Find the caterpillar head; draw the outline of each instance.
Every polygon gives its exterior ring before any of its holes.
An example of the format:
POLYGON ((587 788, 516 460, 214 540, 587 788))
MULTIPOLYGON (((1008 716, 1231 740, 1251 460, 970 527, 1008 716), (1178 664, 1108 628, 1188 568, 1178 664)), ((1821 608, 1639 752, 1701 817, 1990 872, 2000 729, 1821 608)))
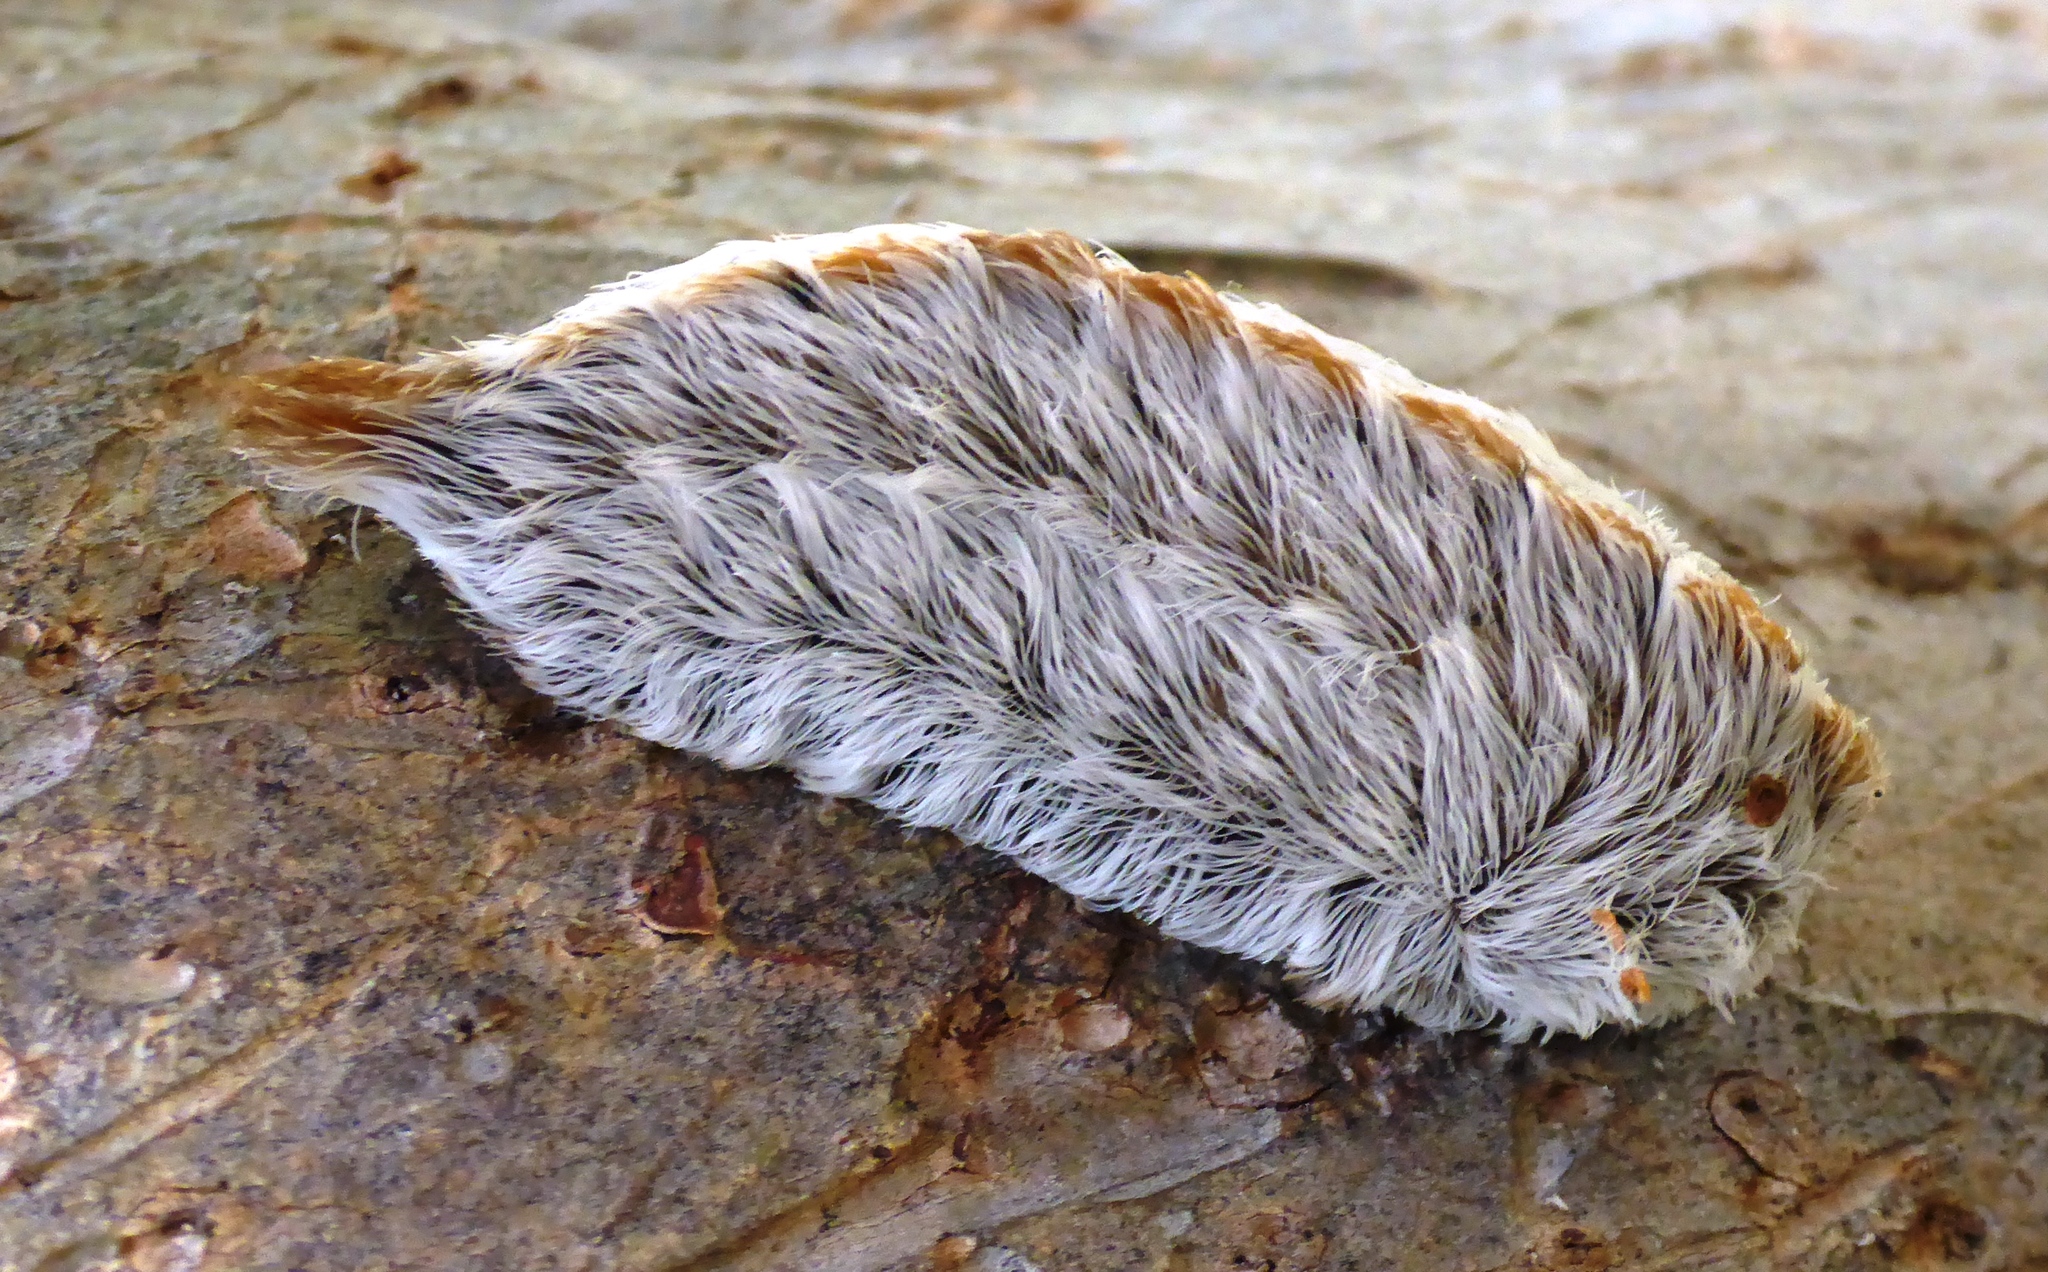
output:
POLYGON ((1605 1023, 1651 1024, 1706 1002, 1721 1006, 1753 988, 1791 945, 1825 848, 1881 794, 1882 762, 1869 729, 1828 695, 1792 643, 1736 584, 1718 572, 1654 591, 1638 643, 1590 637, 1569 660, 1551 646, 1469 634, 1429 642, 1416 668, 1418 682, 1506 685, 1496 717, 1508 730, 1490 739, 1473 719, 1430 709, 1426 687, 1412 712, 1443 775, 1423 773, 1415 817, 1428 839, 1414 870, 1341 893, 1302 967, 1320 1002, 1381 1002, 1425 1024, 1449 1028, 1495 1023, 1510 1037, 1557 1031, 1585 1034, 1605 1023))

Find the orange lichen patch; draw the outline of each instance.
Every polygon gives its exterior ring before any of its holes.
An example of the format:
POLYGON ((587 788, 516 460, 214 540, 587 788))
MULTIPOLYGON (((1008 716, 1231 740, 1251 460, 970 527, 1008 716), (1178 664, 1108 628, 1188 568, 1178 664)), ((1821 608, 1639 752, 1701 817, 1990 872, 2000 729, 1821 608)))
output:
POLYGON ((440 392, 467 387, 466 378, 448 366, 420 365, 404 366, 356 358, 315 359, 292 367, 243 377, 231 388, 235 406, 228 425, 242 442, 291 463, 310 464, 362 454, 373 439, 386 433, 403 418, 406 408, 440 392))
POLYGON ((948 0, 934 5, 927 0, 840 0, 836 34, 843 38, 868 34, 888 25, 900 24, 924 35, 997 35, 1069 26, 1089 16, 1097 6, 1096 0, 948 0))
POLYGON ((1639 968, 1631 967, 1623 971, 1618 978, 1618 984, 1624 996, 1631 1002, 1639 1006, 1648 1004, 1652 998, 1652 989, 1647 975, 1639 968))
POLYGON ((649 930, 668 936, 716 934, 724 915, 708 851, 708 840, 700 833, 691 833, 684 836, 681 854, 665 874, 635 885, 644 892, 644 899, 635 915, 649 930))
POLYGON ((390 202, 400 183, 422 171, 422 165, 394 149, 385 149, 366 169, 339 180, 338 187, 346 194, 378 203, 390 202))
POLYGON ((1456 400, 1417 392, 1408 392, 1395 395, 1413 423, 1470 454, 1491 462, 1507 472, 1520 475, 1528 468, 1528 458, 1520 447, 1499 428, 1456 400))
POLYGON ((1600 908, 1591 912, 1591 919, 1607 939, 1615 952, 1620 952, 1626 947, 1627 935, 1625 930, 1611 910, 1600 908))
POLYGON ((1701 577, 1680 584, 1680 590, 1698 606, 1709 627, 1742 656, 1741 651, 1753 645, 1764 650, 1768 656, 1788 670, 1796 671, 1804 664, 1803 654, 1788 633, 1766 615, 1757 601, 1745 588, 1729 579, 1701 577))
POLYGON ((1304 363, 1340 393, 1348 394, 1359 390, 1361 378, 1358 367, 1310 332, 1289 330, 1255 322, 1243 322, 1242 327, 1248 337, 1275 355, 1304 363))
POLYGON ((1745 820, 1755 827, 1766 828, 1775 825, 1785 812, 1790 800, 1790 788, 1782 779, 1770 774, 1758 774, 1751 779, 1745 792, 1743 806, 1745 820))
POLYGON ((1848 709, 1831 699, 1823 699, 1813 707, 1814 728, 1810 745, 1815 754, 1830 766, 1827 793, 1831 794, 1880 779, 1884 770, 1883 760, 1874 736, 1848 709))

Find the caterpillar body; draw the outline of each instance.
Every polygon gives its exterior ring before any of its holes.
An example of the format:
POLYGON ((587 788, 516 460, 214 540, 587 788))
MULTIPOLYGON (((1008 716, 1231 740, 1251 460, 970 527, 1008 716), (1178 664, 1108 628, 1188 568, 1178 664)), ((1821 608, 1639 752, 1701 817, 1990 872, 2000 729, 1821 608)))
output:
POLYGON ((1523 419, 1445 390, 1279 309, 1148 272, 1062 233, 997 234, 949 225, 895 225, 723 247, 598 290, 536 329, 401 365, 328 358, 250 379, 233 423, 241 446, 283 481, 370 507, 408 535, 533 686, 574 710, 734 767, 784 765, 806 785, 993 848, 1090 903, 1132 911, 1171 936, 1288 967, 1318 1004, 1390 1007, 1429 1027, 1496 1026, 1511 1037, 1646 1021, 1748 991, 1789 944, 1824 848, 1880 791, 1876 745, 1747 591, 1648 512, 1583 474, 1523 419))

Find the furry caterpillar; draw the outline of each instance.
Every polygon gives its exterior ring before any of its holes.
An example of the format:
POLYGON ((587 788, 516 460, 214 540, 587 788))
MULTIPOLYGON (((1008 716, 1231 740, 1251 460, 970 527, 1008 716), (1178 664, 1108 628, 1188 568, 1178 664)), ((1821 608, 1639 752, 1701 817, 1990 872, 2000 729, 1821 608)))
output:
POLYGON ((1877 747, 1745 589, 1647 513, 1581 473, 1523 419, 1424 383, 1384 357, 1190 278, 1152 275, 1062 233, 1001 235, 948 225, 895 225, 723 247, 598 290, 535 330, 404 364, 322 359, 249 381, 234 424, 245 449, 287 482, 369 506, 410 536, 533 685, 572 709, 737 768, 782 764, 805 784, 989 846, 1089 902, 1128 910, 1189 941, 1288 966, 1320 1004, 1390 1007, 1429 1027, 1496 1025, 1509 1036, 1646 1021, 1748 991, 1790 943, 1824 846, 1880 792, 1877 747))

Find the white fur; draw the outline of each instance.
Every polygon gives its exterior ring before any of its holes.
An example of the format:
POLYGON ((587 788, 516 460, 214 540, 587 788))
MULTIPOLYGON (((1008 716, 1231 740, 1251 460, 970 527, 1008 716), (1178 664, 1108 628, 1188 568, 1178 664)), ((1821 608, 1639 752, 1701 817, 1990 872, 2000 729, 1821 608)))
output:
POLYGON ((1422 384, 1393 363, 1270 308, 1227 297, 1223 325, 1185 324, 1124 285, 1132 271, 1110 256, 1066 277, 984 249, 989 239, 952 226, 886 226, 843 234, 741 244, 600 290, 532 334, 491 340, 424 365, 471 378, 418 400, 381 406, 358 454, 317 464, 282 444, 252 444, 302 483, 371 506, 412 537, 534 685, 574 709, 737 768, 782 764, 808 786, 988 845, 1090 902, 1135 912, 1173 936, 1292 968, 1320 1003, 1391 1007, 1428 1026, 1587 1031, 1745 992, 1790 938, 1820 849, 1871 795, 1874 774, 1837 778, 1843 750, 1815 734, 1822 682, 1707 621, 1684 584, 1734 585, 1653 519, 1570 465, 1527 423, 1422 384), (1521 452, 1507 467, 1420 425, 1400 398, 1420 393, 1480 419, 1521 452), (1312 340, 1355 369, 1354 391, 1273 348, 1260 329, 1312 340), (1767 829, 1744 819, 1744 788, 1760 772, 1791 787, 1785 814, 1767 829), (883 253, 886 270, 813 266, 852 249, 883 253), (1572 502, 1605 514, 1593 537, 1567 523, 1572 502), (1633 968, 1655 989, 1647 1010, 1623 991, 1633 968))

